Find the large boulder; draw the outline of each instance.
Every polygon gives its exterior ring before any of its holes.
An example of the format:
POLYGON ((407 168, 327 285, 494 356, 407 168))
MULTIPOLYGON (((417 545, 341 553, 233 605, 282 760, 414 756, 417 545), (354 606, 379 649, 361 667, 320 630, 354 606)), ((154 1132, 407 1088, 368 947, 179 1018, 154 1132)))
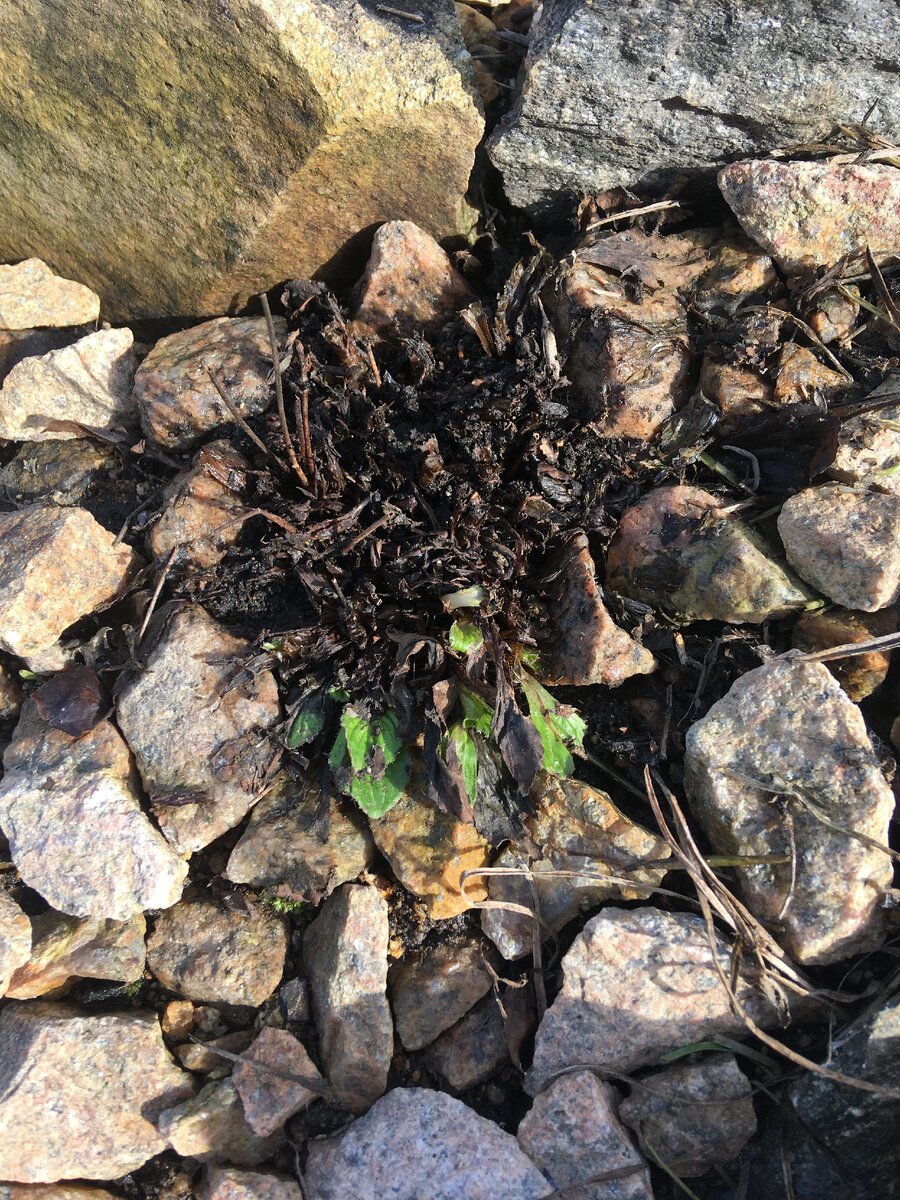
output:
POLYGON ((492 140, 490 154, 502 173, 510 201, 537 214, 550 208, 561 192, 592 193, 616 186, 657 185, 740 158, 757 157, 775 147, 810 141, 828 132, 836 120, 861 121, 874 98, 879 98, 873 127, 890 139, 900 137, 900 94, 896 89, 897 54, 896 21, 892 0, 876 0, 862 8, 852 0, 821 5, 812 0, 786 0, 776 7, 733 0, 652 0, 630 5, 613 0, 545 0, 540 19, 533 25, 521 96, 492 140))
POLYGON ((437 237, 458 233, 465 219, 463 197, 483 123, 452 0, 418 0, 421 23, 355 0, 134 0, 124 21, 116 0, 22 0, 6 12, 0 58, 0 122, 5 150, 0 157, 0 261, 40 255, 57 269, 97 290, 107 317, 220 314, 285 278, 341 271, 341 251, 351 236, 387 219, 410 219, 437 237))

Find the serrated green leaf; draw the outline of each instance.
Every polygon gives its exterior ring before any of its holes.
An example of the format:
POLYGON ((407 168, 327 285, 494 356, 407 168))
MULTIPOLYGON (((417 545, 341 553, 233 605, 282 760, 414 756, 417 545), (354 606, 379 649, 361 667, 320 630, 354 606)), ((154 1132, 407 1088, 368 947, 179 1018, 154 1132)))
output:
POLYGON ((396 760, 402 750, 402 745, 398 733, 398 721, 396 715, 390 712, 384 714, 374 723, 376 731, 374 742, 382 751, 385 763, 388 766, 396 760))
POLYGON ((317 706, 299 708, 292 722, 285 740, 288 749, 296 749, 314 740, 323 729, 325 722, 325 716, 317 706))
POLYGON ((369 755, 375 744, 375 740, 372 723, 354 713, 350 707, 344 709, 341 718, 341 725, 346 737, 346 742, 352 768, 357 772, 362 771, 366 765, 369 755))
POLYGON ((466 729, 474 731, 486 737, 490 737, 493 717, 493 710, 480 696, 466 688, 461 688, 459 694, 464 716, 463 723, 466 729))
POLYGON ((449 634, 449 644, 452 651, 457 654, 464 655, 479 648, 484 642, 483 634, 474 623, 464 620, 457 620, 452 623, 449 634))
POLYGON ((335 742, 329 755, 328 764, 332 771, 337 771, 343 766, 347 758, 347 742, 345 733, 342 727, 339 731, 335 742))
POLYGON ((474 804, 477 795, 478 754, 476 741, 462 723, 457 722, 448 733, 454 746, 460 765, 465 791, 470 802, 474 804))
POLYGON ((370 774, 357 775, 351 781, 349 789, 351 796, 363 811, 371 818, 376 819, 386 814, 398 801, 404 793, 409 773, 409 753, 404 749, 380 778, 370 774))

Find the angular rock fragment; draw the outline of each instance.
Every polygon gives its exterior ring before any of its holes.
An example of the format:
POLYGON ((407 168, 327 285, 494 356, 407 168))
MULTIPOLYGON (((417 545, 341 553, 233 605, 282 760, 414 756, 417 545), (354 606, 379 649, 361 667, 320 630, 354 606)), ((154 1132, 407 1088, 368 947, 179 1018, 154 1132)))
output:
POLYGON ((520 1146, 556 1188, 566 1193, 569 1188, 581 1200, 652 1200, 653 1194, 647 1165, 633 1144, 617 1113, 619 1097, 615 1089, 589 1071, 565 1074, 538 1096, 516 1131, 520 1146), (615 1173, 608 1181, 602 1178, 606 1172, 615 1173))
POLYGON ((17 331, 44 328, 62 328, 92 323, 99 318, 100 306, 99 298, 91 289, 76 281, 58 276, 39 258, 30 258, 15 265, 0 265, 0 330, 17 331))
POLYGON ((812 598, 800 582, 774 558, 760 537, 739 519, 723 510, 720 500, 700 488, 676 485, 655 489, 624 513, 607 556, 607 586, 627 597, 651 605, 680 620, 714 619, 738 623, 758 623, 803 608, 812 598))
MULTIPOLYGON (((841 646, 859 644, 897 631, 900 618, 900 608, 893 606, 874 613, 860 613, 838 608, 803 613, 793 628, 792 637, 793 647, 803 652, 813 652, 841 646)), ((866 653, 831 660, 826 664, 851 700, 857 703, 871 694, 885 681, 891 662, 891 650, 873 650, 866 653)))
POLYGON ((390 978, 392 1006, 398 1036, 405 1049, 412 1051, 421 1049, 465 1015, 492 987, 492 977, 485 965, 482 946, 478 941, 472 940, 461 944, 445 943, 425 952, 419 961, 405 959, 392 969, 390 978))
POLYGON ((31 955, 32 934, 30 920, 10 896, 0 892, 0 997, 6 995, 10 979, 19 967, 28 962, 31 955))
POLYGON ((421 1088, 396 1088, 374 1104, 370 1112, 333 1138, 311 1141, 304 1182, 307 1200, 378 1200, 389 1195, 394 1200, 458 1200, 484 1197, 493 1200, 532 1200, 552 1194, 553 1188, 520 1149, 515 1139, 493 1122, 479 1116, 460 1101, 445 1094, 421 1088))
POLYGON ((209 568, 219 562, 241 533, 241 517, 247 510, 239 495, 245 483, 246 460, 225 441, 214 441, 203 447, 188 470, 178 475, 163 495, 160 517, 151 530, 149 541, 151 551, 157 559, 174 553, 174 563, 186 561, 200 568, 209 568))
MULTIPOLYGON (((235 410, 245 419, 265 411, 273 393, 268 379, 272 370, 272 354, 266 323, 259 317, 230 318, 220 317, 160 339, 143 361, 134 378, 134 398, 145 434, 158 445, 175 450, 188 450, 215 428, 235 423, 230 411, 220 398, 209 372, 214 372, 235 410)), ((281 342, 286 328, 282 319, 276 319, 276 335, 281 342)))
POLYGON ((45 1184, 0 1184, 0 1200, 119 1200, 114 1194, 104 1189, 69 1183, 45 1184))
POLYGON ((303 1200, 299 1186, 294 1180, 267 1172, 257 1172, 217 1166, 209 1166, 197 1194, 200 1200, 303 1200))
POLYGON ((474 80, 483 104, 487 106, 500 96, 500 89, 491 68, 498 59, 502 60, 509 47, 498 35, 498 28, 490 17, 467 3, 457 1, 454 6, 460 25, 466 48, 472 57, 474 80))
POLYGON ((551 607, 551 615, 559 630, 541 679, 549 685, 617 685, 633 675, 652 673, 656 667, 654 656, 614 623, 603 602, 598 586, 586 535, 578 534, 571 547, 560 580, 558 597, 551 607))
POLYGON ((786 343, 781 350, 774 391, 775 404, 783 407, 793 404, 805 403, 832 404, 837 403, 852 384, 845 376, 823 364, 811 349, 794 343, 786 343))
POLYGON ((375 852, 369 828, 359 811, 332 792, 323 810, 321 783, 311 778, 296 780, 283 773, 255 808, 245 831, 229 857, 225 875, 232 882, 277 889, 279 894, 298 900, 315 903, 343 883, 353 881, 370 866, 375 852))
POLYGON ((138 1168, 166 1146, 153 1123, 160 1111, 192 1093, 190 1078, 174 1065, 164 1047, 156 1019, 152 1014, 111 1015, 96 1013, 87 1016, 65 1005, 13 1002, 0 1013, 0 1074, 6 1083, 0 1103, 0 1177, 11 1182, 51 1182, 66 1178, 115 1179, 138 1168))
POLYGON ((900 242, 900 170, 884 163, 784 162, 769 159, 733 162, 718 173, 720 191, 749 237, 764 249, 788 275, 812 268, 833 266, 841 257, 870 248, 877 258, 893 251, 900 242))
POLYGON ((878 765, 862 716, 824 665, 783 658, 746 673, 686 734, 685 784, 694 811, 716 852, 731 855, 785 855, 789 861, 743 867, 738 876, 745 903, 797 960, 808 964, 835 962, 879 944, 884 935, 881 904, 893 874, 890 856, 863 839, 886 845, 895 798, 878 765))
POLYGON ((833 478, 842 482, 900 496, 900 376, 893 375, 867 397, 866 404, 878 406, 842 423, 839 430, 837 451, 827 473, 833 478), (896 403, 887 403, 890 397, 896 397, 896 403))
POLYGON ((79 506, 93 486, 119 465, 121 458, 114 448, 84 438, 72 440, 51 440, 24 444, 7 464, 0 469, 0 485, 9 497, 24 505, 45 501, 64 507, 79 506))
MULTIPOLYGON (((206 1082, 222 1079, 232 1074, 235 1064, 230 1055, 242 1055, 248 1048, 253 1039, 252 1030, 238 1030, 218 1037, 213 1037, 204 1042, 190 1041, 174 1048, 175 1057, 185 1069, 205 1075, 206 1082)), ((222 1024, 218 1022, 217 1027, 222 1028, 222 1024)))
MULTIPOLYGON (((634 899, 647 897, 640 884, 658 885, 667 871, 664 867, 644 868, 634 863, 665 860, 670 852, 662 839, 629 820, 603 792, 576 780, 540 773, 531 794, 535 812, 524 821, 532 842, 543 849, 543 858, 531 861, 526 847, 512 843, 501 851, 493 866, 525 869, 531 872, 531 881, 521 876, 492 876, 487 880, 490 900, 521 905, 532 911, 537 900, 544 937, 556 932, 583 910, 611 897, 634 899), (598 876, 626 874, 633 887, 616 882, 604 883, 598 876), (555 877, 553 871, 586 871, 585 876, 555 877)), ((534 923, 522 914, 504 909, 486 909, 482 915, 482 927, 505 959, 514 960, 532 952, 534 923)))
POLYGON ((407 792, 385 816, 370 823, 376 845, 386 858, 398 879, 409 891, 425 900, 430 918, 436 920, 453 917, 471 908, 471 901, 486 899, 486 890, 479 879, 469 880, 463 896, 460 879, 465 870, 476 870, 488 864, 489 846, 472 824, 459 821, 450 814, 441 812, 424 797, 424 783, 414 774, 407 792))
POLYGON ((268 1067, 322 1084, 325 1084, 300 1041, 285 1030, 264 1027, 232 1072, 232 1080, 242 1105, 246 1121, 257 1135, 267 1137, 277 1132, 292 1115, 309 1105, 321 1092, 283 1078, 264 1069, 268 1067), (253 1066, 256 1061, 262 1066, 253 1066))
POLYGON ((249 677, 240 670, 247 643, 229 633, 196 605, 171 614, 144 667, 124 688, 117 698, 118 722, 134 753, 145 786, 154 802, 154 812, 165 835, 184 854, 201 848, 242 821, 263 783, 273 752, 264 735, 279 719, 280 709, 276 682, 270 671, 262 670, 249 677))
MULTIPOLYGON (((695 915, 669 913, 647 907, 629 911, 607 907, 587 923, 563 959, 564 985, 538 1028, 533 1064, 526 1079, 526 1089, 534 1096, 543 1090, 558 1072, 576 1064, 626 1072, 659 1062, 668 1051, 719 1033, 736 1034, 744 1031, 744 1022, 732 1012, 729 996, 716 970, 704 921, 695 915)), ((770 1027, 777 1018, 774 1010, 753 981, 742 972, 735 983, 735 993, 744 1010, 760 1027, 770 1027)), ((732 959, 729 947, 717 937, 717 956, 727 979, 732 959)))
POLYGON ((721 1054, 694 1064, 671 1066, 634 1084, 631 1095, 618 1108, 621 1120, 636 1132, 642 1145, 649 1144, 660 1158, 678 1175, 692 1179, 735 1159, 756 1131, 757 1125, 750 1082, 740 1070, 733 1055, 721 1054))
POLYGON ((162 1031, 167 1037, 177 1041, 187 1037, 194 1025, 195 1019, 195 1008, 192 1002, 175 1000, 170 1002, 165 1006, 160 1019, 162 1031))
POLYGON ((789 563, 804 580, 830 599, 847 608, 871 612, 884 608, 900 599, 900 495, 888 495, 856 489, 839 483, 829 483, 802 491, 788 499, 782 507, 777 524, 789 563))
POLYGON ((90 978, 129 983, 141 978, 145 960, 144 937, 147 923, 141 913, 126 922, 110 921, 93 918, 79 919, 49 910, 31 919, 33 946, 28 959, 12 976, 7 993, 10 998, 22 1000, 35 998, 61 988, 75 978, 90 978))
POLYGON ((160 915, 147 943, 147 964, 163 987, 198 1002, 258 1007, 265 1002, 279 984, 282 975, 287 947, 287 935, 283 920, 255 905, 248 914, 202 900, 185 900, 160 915))
POLYGON ((279 990, 279 1011, 286 1022, 303 1022, 309 1019, 309 993, 307 980, 300 978, 294 978, 286 982, 279 990))
POLYGON ((368 264, 357 290, 356 322, 362 330, 408 332, 425 327, 437 328, 473 298, 469 287, 434 238, 410 221, 389 221, 376 231, 368 264))
POLYGON ((81 436, 78 431, 56 426, 57 422, 72 422, 108 433, 136 429, 136 415, 131 396, 137 362, 133 350, 133 335, 129 329, 108 329, 90 334, 70 345, 39 356, 25 358, 9 371, 0 389, 0 437, 22 441, 65 440, 81 436))
POLYGON ((12 332, 0 328, 0 384, 14 367, 25 359, 42 356, 71 344, 78 339, 79 329, 34 329, 12 332))
POLYGON ((115 536, 100 526, 86 510, 80 508, 60 509, 36 504, 0 517, 0 648, 27 657, 49 650, 68 626, 116 596, 132 563, 133 553, 127 545, 115 543, 115 536))
POLYGON ((462 202, 484 125, 457 19, 449 0, 417 0, 416 22, 350 0, 320 5, 287 0, 251 0, 227 7, 187 4, 174 29, 170 6, 139 0, 113 41, 109 40, 122 8, 113 0, 73 0, 62 9, 46 0, 20 0, 6 25, 0 123, 17 149, 15 184, 0 197, 0 262, 42 252, 62 271, 84 281, 101 294, 106 316, 180 317, 240 310, 250 297, 287 279, 346 276, 359 249, 346 243, 379 222, 402 216, 441 238, 465 231, 473 223, 462 202), (111 76, 124 62, 142 64, 123 92, 110 87, 111 76), (39 92, 29 85, 38 75, 45 83, 39 92), (78 44, 77 64, 65 49, 78 44))
POLYGON ((693 300, 702 302, 707 298, 714 303, 721 303, 723 297, 742 298, 763 297, 771 294, 779 289, 780 281, 771 259, 760 251, 759 247, 741 233, 736 231, 728 233, 713 245, 709 252, 710 265, 696 281, 693 300))
POLYGON ((147 908, 166 908, 179 899, 188 867, 148 820, 141 808, 132 758, 122 737, 111 723, 102 721, 80 739, 48 726, 40 717, 34 701, 28 701, 4 759, 5 774, 0 787, 0 826, 9 840, 11 855, 22 878, 58 911, 80 917, 125 921, 147 908))
POLYGON ((424 1059, 429 1068, 454 1092, 463 1092, 491 1078, 511 1060, 505 1035, 503 1018, 495 996, 491 994, 485 997, 454 1025, 434 1040, 426 1051, 424 1059))
POLYGON ((860 312, 860 305, 840 290, 833 288, 816 297, 816 305, 809 319, 810 326, 822 342, 826 344, 846 338, 854 328, 860 312))
POLYGON ((239 1097, 232 1081, 225 1079, 207 1084, 197 1095, 160 1113, 157 1122, 159 1133, 168 1147, 183 1156, 188 1156, 202 1162, 231 1162, 239 1165, 254 1166, 271 1157, 278 1145, 280 1133, 267 1138, 260 1138, 246 1122, 239 1097))
POLYGON ((21 686, 18 681, 0 663, 0 722, 8 722, 14 720, 20 711, 23 698, 21 686))
POLYGON ((319 914, 304 934, 303 951, 309 982, 311 1006, 319 1038, 321 1060, 328 1080, 338 1100, 355 1112, 365 1112, 384 1091, 393 1051, 393 1025, 386 993, 388 933, 388 905, 376 886, 345 884, 324 901, 319 914))
POLYGON ((839 5, 821 11, 806 0, 789 0, 780 7, 777 20, 734 0, 703 0, 687 9, 675 0, 651 0, 633 8, 612 0, 550 0, 532 28, 521 90, 515 104, 488 143, 490 156, 503 175, 505 191, 512 203, 538 215, 549 214, 563 194, 590 195, 612 188, 642 186, 657 196, 668 186, 706 174, 723 163, 768 153, 772 148, 813 142, 834 125, 835 95, 860 119, 874 96, 884 97, 878 108, 878 131, 890 140, 900 140, 900 107, 890 81, 896 41, 888 7, 872 9, 850 29, 845 8, 839 5))
POLYGON ((773 383, 758 372, 748 367, 735 365, 711 353, 706 353, 700 375, 700 390, 703 396, 714 403, 721 413, 721 418, 716 428, 718 433, 733 432, 752 425, 753 420, 771 414, 777 407, 773 383))

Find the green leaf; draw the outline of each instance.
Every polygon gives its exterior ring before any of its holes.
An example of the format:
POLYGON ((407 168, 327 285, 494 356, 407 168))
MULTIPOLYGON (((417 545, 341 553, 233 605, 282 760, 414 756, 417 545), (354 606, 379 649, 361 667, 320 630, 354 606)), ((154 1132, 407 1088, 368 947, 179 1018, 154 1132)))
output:
POLYGON ((477 794, 478 753, 475 740, 462 723, 456 723, 449 731, 450 739, 455 749, 460 765, 465 791, 470 802, 474 804, 477 794))
POLYGON ((493 717, 493 710, 480 696, 466 688, 461 688, 459 694, 464 716, 463 723, 466 729, 476 732, 486 737, 490 737, 493 717))
POLYGON ((337 771, 343 766, 347 758, 348 751, 346 735, 342 727, 338 733, 337 737, 328 759, 328 764, 332 771, 337 771))
POLYGON ((369 721, 359 716, 348 706, 343 712, 341 718, 341 725, 346 737, 346 742, 352 768, 357 772, 362 771, 366 765, 370 751, 374 748, 375 740, 372 725, 369 721))
POLYGON ((541 739, 543 754, 542 768, 552 773, 565 776, 571 774, 574 769, 574 762, 571 755, 563 742, 557 734, 543 712, 536 708, 531 708, 530 713, 531 719, 537 729, 541 739))
POLYGON ((388 766, 396 760, 402 751, 402 745, 398 733, 398 720, 395 714, 389 712, 382 715, 374 724, 376 731, 374 742, 383 752, 385 764, 388 766))
POLYGON ((323 729, 325 722, 324 714, 317 705, 309 705, 299 709, 294 717, 286 738, 286 744, 289 749, 295 749, 314 740, 323 729))
POLYGON ((572 709, 564 713, 561 709, 548 715, 548 720, 560 738, 581 750, 583 744, 583 739, 587 728, 584 720, 576 710, 572 709))
POLYGON ((457 620, 452 623, 449 634, 449 642, 451 650, 455 653, 462 655, 467 654, 483 645, 484 639, 482 633, 472 622, 464 620, 457 620))
POLYGON ((363 811, 371 818, 376 819, 384 815, 392 808, 403 795, 408 778, 410 761, 408 751, 403 750, 379 779, 370 774, 361 774, 352 779, 349 790, 352 797, 363 811))

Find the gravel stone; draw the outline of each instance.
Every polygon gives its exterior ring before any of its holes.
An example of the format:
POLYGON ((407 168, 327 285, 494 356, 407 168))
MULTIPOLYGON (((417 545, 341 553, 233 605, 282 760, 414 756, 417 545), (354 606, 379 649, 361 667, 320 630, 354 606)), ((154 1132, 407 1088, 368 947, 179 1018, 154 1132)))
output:
POLYGON ((98 429, 107 433, 136 429, 137 421, 131 394, 137 363, 133 349, 134 336, 129 329, 109 329, 89 334, 74 343, 39 356, 24 358, 8 372, 0 390, 0 437, 22 441, 65 440, 82 436, 80 432, 54 428, 53 422, 67 421, 98 429))
POLYGON ((757 623, 788 614, 806 605, 811 597, 801 583, 775 559, 760 537, 738 518, 723 511, 719 498, 699 488, 676 485, 655 489, 626 511, 608 551, 607 564, 607 586, 631 599, 657 607, 680 621, 714 619, 737 623, 757 623))
POLYGON ((226 1079, 207 1084, 196 1096, 162 1112, 157 1121, 159 1132, 169 1147, 182 1156, 194 1158, 201 1162, 228 1162, 246 1166, 255 1166, 273 1155, 280 1140, 280 1133, 264 1139, 255 1134, 245 1120, 239 1097, 232 1081, 226 1079))
MULTIPOLYGON (((585 925, 562 960, 564 984, 538 1029, 533 1064, 526 1078, 526 1090, 534 1096, 543 1090, 557 1073, 577 1064, 626 1072, 659 1062, 666 1052, 722 1032, 732 1036, 744 1032, 743 1020, 733 1014, 728 996, 714 965, 704 922, 695 915, 669 913, 647 907, 629 911, 607 907, 585 925)), ((776 1013, 748 977, 740 975, 735 989, 739 1000, 754 1021, 762 1027, 772 1027, 776 1013)), ((720 938, 716 949, 727 977, 731 962, 729 947, 720 938)))
POLYGON ((13 1003, 0 1012, 0 1075, 6 1083, 0 1105, 0 1177, 11 1182, 53 1182, 66 1178, 115 1179, 136 1169, 165 1148, 153 1122, 161 1110, 192 1093, 190 1078, 174 1065, 164 1047, 156 1019, 152 1014, 109 1015, 96 1013, 86 1016, 68 1006, 39 1002, 13 1003))
POLYGON ((0 384, 14 367, 26 358, 38 357, 72 344, 83 331, 78 329, 31 329, 13 332, 0 328, 0 384))
POLYGON ((197 1193, 199 1200, 303 1200, 299 1185, 293 1180, 266 1172, 256 1172, 218 1166, 209 1166, 197 1193))
POLYGON ((890 856, 844 831, 853 831, 886 845, 895 798, 880 769, 861 714, 823 664, 783 658, 744 674, 686 735, 685 785, 693 811, 717 853, 747 855, 793 854, 793 863, 750 866, 740 872, 741 891, 749 908, 801 964, 836 962, 877 945, 884 939, 881 900, 893 877, 890 856))
MULTIPOLYGON (((264 318, 254 317, 234 318, 220 317, 160 339, 143 361, 134 379, 134 397, 145 433, 156 444, 174 450, 187 450, 219 426, 233 424, 233 418, 219 397, 208 371, 214 370, 235 410, 245 419, 266 411, 273 393, 268 378, 272 368, 270 343, 264 318)), ((283 341, 286 327, 282 318, 275 318, 278 343, 283 341)))
POLYGON ((390 975, 392 1004, 397 1033, 404 1048, 410 1051, 422 1049, 466 1014, 492 988, 492 977, 485 965, 482 943, 474 938, 463 943, 442 943, 424 952, 419 960, 405 959, 392 968, 390 975))
POLYGON ((147 792, 156 800, 154 811, 164 835, 184 854, 198 850, 240 822, 251 807, 256 793, 261 787, 273 752, 263 733, 279 720, 280 710, 276 681, 270 671, 259 671, 250 679, 240 677, 239 666, 249 644, 233 636, 196 605, 171 614, 143 669, 124 688, 117 698, 118 722, 133 751, 147 792), (167 804, 165 798, 197 794, 197 802, 167 804))
POLYGON ((839 428, 837 451, 827 473, 836 480, 900 496, 900 432, 895 426, 900 423, 900 374, 892 374, 866 398, 866 403, 885 404, 876 410, 844 421, 839 428), (897 403, 891 404, 884 403, 890 397, 897 397, 897 403))
POLYGON ((559 594, 550 611, 559 631, 542 681, 550 686, 582 686, 596 684, 616 686, 634 675, 651 673, 657 668, 653 655, 614 623, 602 600, 586 535, 580 533, 574 541, 561 579, 559 594))
POLYGON ((793 404, 810 403, 815 400, 824 401, 829 404, 838 403, 852 385, 844 375, 825 366, 813 351, 796 343, 787 342, 781 349, 774 389, 774 398, 777 405, 783 407, 793 404))
POLYGON ((115 537, 82 508, 60 509, 52 506, 34 505, 0 516, 0 648, 20 656, 38 655, 52 648, 65 629, 115 596, 125 579, 133 560, 133 551, 124 544, 114 545, 115 537))
POLYGON ((82 920, 50 910, 31 919, 33 946, 28 961, 12 974, 7 994, 13 999, 24 1000, 36 998, 63 987, 78 977, 130 983, 142 977, 145 960, 144 938, 147 925, 142 914, 137 914, 125 923, 91 918, 82 920))
MULTIPOLYGON (((244 1061, 235 1065, 231 1078, 241 1101, 246 1121, 255 1133, 263 1137, 276 1133, 292 1115, 307 1107, 320 1094, 297 1083, 288 1081, 244 1061)), ((245 1060, 252 1059, 272 1068, 322 1082, 320 1075, 300 1041, 287 1031, 264 1027, 244 1055, 245 1060)))
POLYGON ((0 1200, 118 1200, 117 1196, 104 1189, 74 1184, 0 1184, 0 1200))
POLYGON ((375 851, 369 828, 358 809, 344 801, 334 792, 330 791, 326 812, 321 811, 322 784, 311 778, 298 781, 285 773, 277 778, 271 789, 254 809, 246 829, 229 857, 225 875, 231 882, 276 889, 279 894, 295 900, 315 903, 342 884, 357 879, 372 863, 375 851))
POLYGON ((239 519, 247 510, 239 495, 245 481, 246 460, 225 441, 214 441, 203 447, 189 469, 179 475, 165 491, 161 504, 162 514, 151 530, 149 544, 154 557, 163 558, 174 551, 174 562, 179 563, 186 561, 199 569, 215 566, 239 537, 242 525, 239 519), (221 482, 222 474, 227 472, 228 484, 221 482))
POLYGON ((256 905, 247 914, 206 901, 189 899, 181 902, 160 915, 147 943, 147 964, 162 986, 195 1002, 258 1007, 268 999, 281 980, 287 948, 287 932, 282 920, 256 905))
POLYGON ((678 1175, 692 1179, 733 1160, 756 1133, 757 1125, 750 1082, 740 1070, 733 1054, 719 1054, 694 1064, 671 1066, 640 1081, 647 1087, 635 1085, 629 1098, 622 1102, 619 1111, 620 1119, 636 1132, 642 1145, 649 1143, 663 1161, 678 1175))
POLYGON ((94 322, 99 318, 100 306, 99 297, 87 287, 75 281, 58 276, 39 258, 30 258, 15 265, 0 265, 0 329, 16 331, 50 327, 55 328, 77 326, 94 322))
POLYGON ((24 444, 7 464, 0 469, 0 485, 9 497, 22 505, 45 501, 64 507, 81 506, 90 489, 119 465, 121 458, 115 449, 85 438, 67 441, 51 440, 24 444))
POLYGON ((463 1092, 491 1078, 509 1062, 510 1055, 504 1032, 504 1022, 495 996, 491 994, 486 996, 455 1024, 432 1042, 425 1054, 425 1062, 453 1091, 463 1092))
POLYGON ((44 724, 32 700, 24 706, 14 737, 4 756, 5 775, 0 786, 0 825, 10 844, 10 853, 22 878, 58 911, 79 917, 126 921, 146 908, 167 908, 179 899, 188 868, 141 811, 133 763, 127 746, 113 724, 103 721, 79 739, 44 724))
POLYGON ((375 235, 367 268, 357 288, 356 322, 365 330, 396 330, 408 332, 423 326, 438 328, 473 298, 468 285, 435 239, 410 221, 390 221, 380 226, 375 235))
POLYGON ((32 936, 30 919, 9 896, 0 891, 0 997, 6 995, 11 978, 17 970, 27 963, 31 955, 32 936))
POLYGON ((16 719, 21 709, 23 698, 22 688, 18 680, 12 675, 0 663, 0 722, 8 722, 16 719))
POLYGON ((802 491, 787 499, 776 522, 790 564, 808 583, 840 605, 869 612, 884 608, 900 599, 900 497, 858 490, 836 482, 802 491))
POLYGON ((352 1123, 347 1130, 333 1138, 311 1141, 304 1182, 308 1200, 387 1200, 462 1200, 532 1200, 549 1195, 554 1189, 519 1149, 515 1139, 494 1123, 479 1116, 460 1101, 445 1094, 421 1088, 394 1089, 375 1104, 368 1114, 352 1123))
MULTIPOLYGON (((600 875, 619 874, 618 865, 640 859, 653 860, 668 859, 670 852, 664 841, 627 818, 604 792, 576 780, 540 773, 531 794, 535 813, 525 818, 525 828, 533 843, 543 848, 543 857, 532 861, 525 845, 510 843, 496 859, 494 866, 528 868, 532 873, 545 935, 553 934, 584 910, 612 897, 636 899, 648 896, 639 884, 659 885, 666 869, 638 869, 628 875, 636 883, 632 889, 617 883, 605 884, 593 877, 571 878, 544 877, 545 872, 582 870, 600 875)), ((533 922, 521 914, 502 909, 484 909, 481 927, 506 960, 514 960, 532 952, 533 922)), ((498 876, 487 879, 490 899, 532 907, 535 903, 528 879, 498 876)))
MULTIPOLYGON (((894 606, 874 613, 860 613, 838 608, 803 613, 792 630, 792 645, 800 651, 809 652, 865 642, 873 638, 897 632, 900 616, 900 607, 894 606)), ((869 696, 884 682, 891 663, 891 650, 869 652, 827 662, 826 665, 851 700, 857 702, 869 696)))
POLYGON ((724 197, 747 234, 770 255, 787 275, 817 267, 830 267, 845 255, 863 251, 868 245, 878 257, 900 245, 900 170, 888 165, 826 162, 783 162, 770 159, 732 163, 719 172, 718 183, 724 197))
MULTIPOLYGON (((204 1042, 191 1041, 175 1047, 174 1052, 176 1059, 185 1069, 205 1075, 207 1082, 222 1079, 232 1074, 235 1062, 218 1051, 223 1051, 232 1055, 241 1055, 248 1049, 253 1039, 253 1030, 237 1030, 222 1036, 214 1037, 204 1042)), ((224 1025, 219 1021, 217 1025, 221 1029, 224 1025)))
POLYGON ((649 1171, 617 1116, 619 1096, 615 1089, 586 1070, 562 1076, 538 1097, 519 1125, 517 1136, 520 1146, 557 1189, 570 1189, 579 1200, 653 1200, 649 1171), (630 1168, 633 1173, 607 1181, 589 1182, 596 1174, 630 1168))
POLYGON ((317 917, 304 934, 303 951, 309 982, 311 1006, 319 1041, 321 1059, 327 1079, 339 1100, 355 1112, 364 1112, 384 1093, 393 1052, 393 1024, 386 994, 388 933, 388 904, 379 890, 372 885, 345 884, 324 901, 317 917))

